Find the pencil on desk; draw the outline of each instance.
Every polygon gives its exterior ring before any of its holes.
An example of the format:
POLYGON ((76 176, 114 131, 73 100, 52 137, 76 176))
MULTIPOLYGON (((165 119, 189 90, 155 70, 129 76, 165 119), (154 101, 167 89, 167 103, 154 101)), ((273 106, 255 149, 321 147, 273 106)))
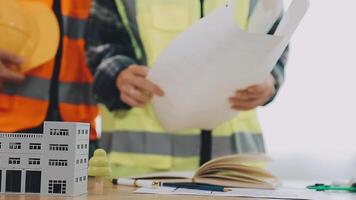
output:
POLYGON ((209 185, 205 184, 189 183, 162 183, 157 181, 147 180, 128 179, 124 178, 120 178, 118 179, 113 179, 112 182, 113 184, 118 185, 130 186, 148 188, 170 187, 177 188, 193 189, 198 190, 212 191, 221 192, 227 192, 232 190, 224 187, 225 186, 209 185))
POLYGON ((204 190, 208 191, 225 192, 231 191, 232 190, 224 187, 225 186, 211 185, 204 184, 190 183, 162 183, 161 186, 166 187, 184 188, 187 189, 204 190))

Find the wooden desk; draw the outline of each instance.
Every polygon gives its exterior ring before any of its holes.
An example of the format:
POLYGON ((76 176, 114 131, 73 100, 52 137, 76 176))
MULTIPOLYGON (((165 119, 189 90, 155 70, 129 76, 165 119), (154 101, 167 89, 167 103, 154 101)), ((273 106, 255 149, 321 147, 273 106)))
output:
MULTIPOLYGON (((220 200, 231 199, 231 197, 215 198, 211 197, 191 196, 172 196, 166 195, 134 194, 135 188, 131 187, 119 186, 114 185, 107 180, 104 184, 104 191, 96 191, 95 183, 94 179, 89 178, 88 194, 86 195, 75 197, 74 199, 71 197, 58 197, 50 196, 28 195, 1 195, 0 200, 209 200, 213 199, 220 200)), ((233 198, 239 200, 246 200, 239 198, 233 198)))
MULTIPOLYGON (((133 194, 135 188, 130 187, 118 186, 111 184, 109 181, 105 182, 103 191, 96 191, 95 185, 93 179, 89 179, 89 184, 88 193, 89 194, 73 198, 71 197, 56 197, 50 196, 28 195, 1 195, 0 200, 213 200, 232 200, 230 199, 239 200, 251 200, 251 198, 245 199, 246 198, 228 197, 217 197, 195 196, 171 196, 167 195, 133 194)), ((331 195, 331 200, 337 200, 341 196, 331 195)), ((350 198, 346 197, 341 199, 345 200, 351 200, 356 197, 350 195, 350 198)))

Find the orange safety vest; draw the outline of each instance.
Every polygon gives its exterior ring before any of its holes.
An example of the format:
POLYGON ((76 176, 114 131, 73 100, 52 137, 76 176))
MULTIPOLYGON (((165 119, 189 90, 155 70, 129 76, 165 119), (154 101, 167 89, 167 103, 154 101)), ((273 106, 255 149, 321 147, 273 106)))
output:
MULTIPOLYGON (((89 15, 91 4, 91 0, 61 0, 61 6, 63 22, 62 30, 63 34, 62 43, 62 56, 58 87, 58 98, 60 115, 64 121, 77 122, 87 122, 91 124, 91 132, 90 139, 94 140, 98 138, 95 130, 95 119, 98 114, 98 109, 91 92, 91 85, 93 81, 93 77, 85 60, 85 47, 84 34, 86 21, 89 15)), ((50 91, 50 83, 55 63, 54 59, 47 63, 26 73, 26 80, 19 85, 11 84, 6 85, 5 90, 0 92, 0 131, 5 132, 15 132, 31 128, 36 127, 42 124, 46 117, 49 105, 50 91)), ((35 0, 41 2, 51 7, 53 4, 53 0, 35 0)))

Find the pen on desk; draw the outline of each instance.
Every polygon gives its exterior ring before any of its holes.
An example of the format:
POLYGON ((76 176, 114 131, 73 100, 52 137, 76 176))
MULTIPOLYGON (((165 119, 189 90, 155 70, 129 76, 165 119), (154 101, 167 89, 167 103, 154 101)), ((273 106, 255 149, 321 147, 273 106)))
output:
POLYGON ((113 179, 112 182, 113 184, 118 185, 133 186, 137 187, 152 188, 156 188, 160 186, 160 182, 156 181, 148 180, 142 180, 132 179, 124 178, 121 178, 117 179, 113 179))
POLYGON ((339 191, 343 191, 356 192, 356 187, 350 186, 351 187, 343 186, 334 186, 322 184, 317 184, 313 185, 307 186, 308 189, 312 189, 318 191, 326 191, 330 190, 339 191))
POLYGON ((225 186, 209 185, 205 184, 189 183, 162 183, 161 186, 166 187, 184 188, 187 189, 204 190, 208 191, 225 192, 231 191, 232 190, 224 187, 225 186))
POLYGON ((162 183, 158 181, 146 180, 141 180, 122 178, 118 178, 120 179, 113 179, 112 182, 113 184, 118 185, 133 186, 135 187, 152 188, 166 187, 183 188, 187 189, 204 190, 208 191, 227 192, 232 190, 221 186, 211 185, 192 183, 162 183))

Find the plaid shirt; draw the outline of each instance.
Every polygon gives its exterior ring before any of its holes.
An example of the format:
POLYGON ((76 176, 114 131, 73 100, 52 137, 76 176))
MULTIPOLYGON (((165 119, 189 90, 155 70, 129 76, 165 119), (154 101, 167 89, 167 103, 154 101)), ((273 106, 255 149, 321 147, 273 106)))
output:
MULTIPOLYGON (((87 23, 86 39, 87 60, 91 70, 95 75, 95 79, 93 85, 93 90, 99 103, 103 103, 110 110, 126 109, 130 108, 128 105, 121 101, 119 92, 116 86, 116 78, 121 71, 132 64, 145 64, 144 61, 135 59, 134 49, 131 43, 130 37, 123 24, 115 4, 115 1, 111 0, 94 0, 90 16, 87 23)), ((288 47, 276 64, 272 72, 272 74, 276 81, 276 93, 267 104, 273 100, 279 89, 284 81, 284 67, 287 61, 288 47)), ((269 33, 273 34, 278 25, 279 21, 277 21, 269 33)))

